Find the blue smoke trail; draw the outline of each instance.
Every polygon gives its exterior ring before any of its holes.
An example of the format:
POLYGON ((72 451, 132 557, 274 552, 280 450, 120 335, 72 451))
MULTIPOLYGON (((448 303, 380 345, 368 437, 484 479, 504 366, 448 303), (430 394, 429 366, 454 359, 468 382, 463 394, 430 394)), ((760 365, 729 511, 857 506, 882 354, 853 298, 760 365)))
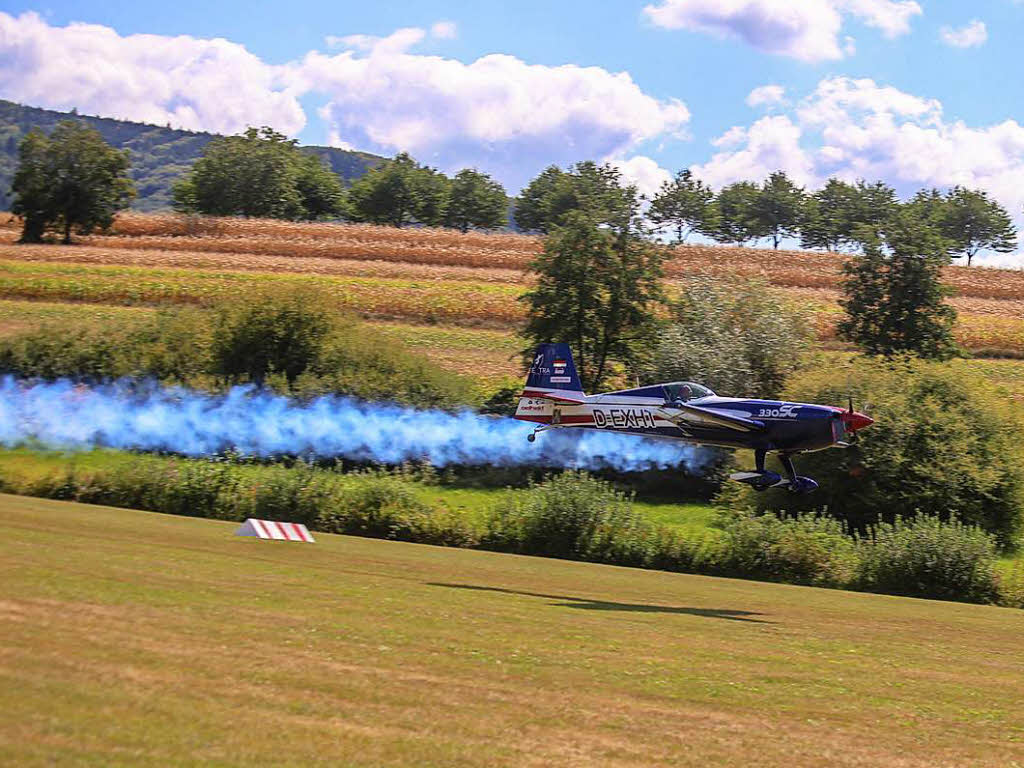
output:
POLYGON ((686 466, 690 472, 699 472, 710 456, 709 452, 677 441, 650 439, 591 430, 557 430, 543 434, 532 444, 525 440, 533 426, 510 418, 484 416, 471 411, 453 413, 325 396, 305 403, 247 386, 236 387, 221 396, 127 380, 92 387, 63 380, 52 383, 24 382, 8 376, 0 380, 0 445, 11 447, 33 441, 52 447, 73 449, 99 446, 124 449, 168 451, 195 457, 233 450, 249 456, 268 457, 285 454, 393 464, 422 460, 438 467, 457 464, 468 465, 532 466, 629 471, 686 466))

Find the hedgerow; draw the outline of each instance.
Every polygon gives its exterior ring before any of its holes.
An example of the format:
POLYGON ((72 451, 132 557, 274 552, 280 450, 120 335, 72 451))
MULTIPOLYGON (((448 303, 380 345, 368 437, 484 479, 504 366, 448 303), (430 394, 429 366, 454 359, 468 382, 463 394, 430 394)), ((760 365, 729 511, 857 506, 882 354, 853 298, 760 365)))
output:
POLYGON ((442 545, 486 549, 629 566, 973 602, 1024 606, 1024 580, 1018 572, 997 573, 996 538, 974 526, 927 517, 868 527, 867 532, 853 536, 835 519, 807 514, 787 518, 747 511, 723 515, 718 538, 695 541, 647 520, 632 508, 632 499, 607 482, 583 473, 567 472, 509 493, 479 520, 424 497, 422 477, 411 471, 364 470, 347 474, 304 464, 262 466, 236 462, 135 456, 108 468, 87 470, 70 465, 46 476, 25 478, 12 472, 0 477, 1 491, 182 515, 239 521, 253 517, 306 523, 313 530, 442 545))

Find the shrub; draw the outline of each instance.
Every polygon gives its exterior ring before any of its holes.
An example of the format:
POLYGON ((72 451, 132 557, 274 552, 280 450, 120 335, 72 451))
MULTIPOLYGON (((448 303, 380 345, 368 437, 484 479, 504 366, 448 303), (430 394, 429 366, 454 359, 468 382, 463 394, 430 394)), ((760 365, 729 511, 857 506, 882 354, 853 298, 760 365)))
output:
POLYGON ((861 589, 897 595, 984 603, 997 601, 999 595, 999 583, 995 568, 996 560, 996 539, 975 526, 965 525, 957 521, 946 523, 931 517, 921 516, 916 518, 881 524, 873 529, 870 537, 861 539, 858 546, 860 561, 857 583, 861 589))
POLYGON ((488 548, 528 554, 631 565, 645 565, 649 558, 656 532, 649 523, 633 512, 630 499, 607 483, 582 472, 568 472, 552 477, 519 493, 509 495, 495 507, 488 520, 488 529, 482 544, 488 548))
POLYGON ((404 476, 380 471, 368 471, 350 476, 329 508, 322 510, 316 524, 317 529, 331 532, 453 546, 474 546, 477 536, 461 517, 450 510, 437 510, 419 499, 414 483, 404 476))
POLYGON ((251 381, 261 386, 270 374, 285 376, 289 386, 318 360, 324 341, 333 328, 343 322, 335 306, 331 305, 324 293, 307 286, 283 284, 264 288, 232 302, 223 302, 216 308, 211 352, 214 371, 232 382, 251 381))
POLYGON ((683 283, 678 298, 671 308, 671 319, 654 348, 646 373, 653 380, 693 380, 704 384, 719 393, 735 396, 754 395, 771 396, 781 391, 788 375, 800 366, 803 350, 810 339, 810 327, 805 314, 791 307, 763 281, 728 281, 696 276, 683 283))
POLYGON ((856 358, 848 368, 825 364, 800 376, 785 394, 793 401, 841 405, 851 393, 857 406, 867 410, 876 423, 861 432, 857 445, 845 450, 832 450, 800 456, 799 471, 820 480, 820 490, 800 497, 777 489, 757 496, 740 494, 739 505, 756 504, 759 509, 804 511, 824 509, 862 531, 880 518, 887 522, 916 515, 918 510, 948 520, 954 517, 994 534, 1002 547, 1011 546, 1021 529, 1024 500, 1024 452, 1021 448, 1022 421, 1020 408, 985 381, 965 369, 914 360, 888 363, 856 358))
POLYGON ((855 544, 840 522, 833 519, 807 514, 782 519, 772 514, 757 515, 751 512, 732 514, 722 525, 725 537, 712 568, 727 575, 791 583, 831 587, 844 587, 850 583, 856 571, 858 558, 855 544))

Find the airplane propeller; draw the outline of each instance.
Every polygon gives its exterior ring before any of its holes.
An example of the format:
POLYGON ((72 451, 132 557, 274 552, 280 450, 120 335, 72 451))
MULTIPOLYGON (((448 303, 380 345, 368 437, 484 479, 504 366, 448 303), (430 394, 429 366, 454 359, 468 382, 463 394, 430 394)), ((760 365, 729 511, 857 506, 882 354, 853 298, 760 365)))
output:
POLYGON ((849 436, 846 442, 855 443, 858 441, 857 431, 871 425, 875 422, 867 415, 854 410, 852 393, 848 395, 848 409, 836 415, 842 420, 846 431, 849 436))

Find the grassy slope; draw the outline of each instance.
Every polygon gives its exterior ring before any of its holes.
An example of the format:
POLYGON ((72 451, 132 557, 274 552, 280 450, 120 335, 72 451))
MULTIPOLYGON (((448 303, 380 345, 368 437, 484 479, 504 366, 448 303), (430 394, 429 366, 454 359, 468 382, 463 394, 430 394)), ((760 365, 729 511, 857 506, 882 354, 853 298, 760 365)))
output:
POLYGON ((13 765, 371 764, 376 765, 648 765, 1008 765, 1024 761, 1024 711, 1019 707, 1024 665, 1019 650, 1021 613, 1010 610, 689 576, 333 536, 310 546, 232 538, 232 524, 0 496, 0 561, 3 565, 0 762, 13 765))

